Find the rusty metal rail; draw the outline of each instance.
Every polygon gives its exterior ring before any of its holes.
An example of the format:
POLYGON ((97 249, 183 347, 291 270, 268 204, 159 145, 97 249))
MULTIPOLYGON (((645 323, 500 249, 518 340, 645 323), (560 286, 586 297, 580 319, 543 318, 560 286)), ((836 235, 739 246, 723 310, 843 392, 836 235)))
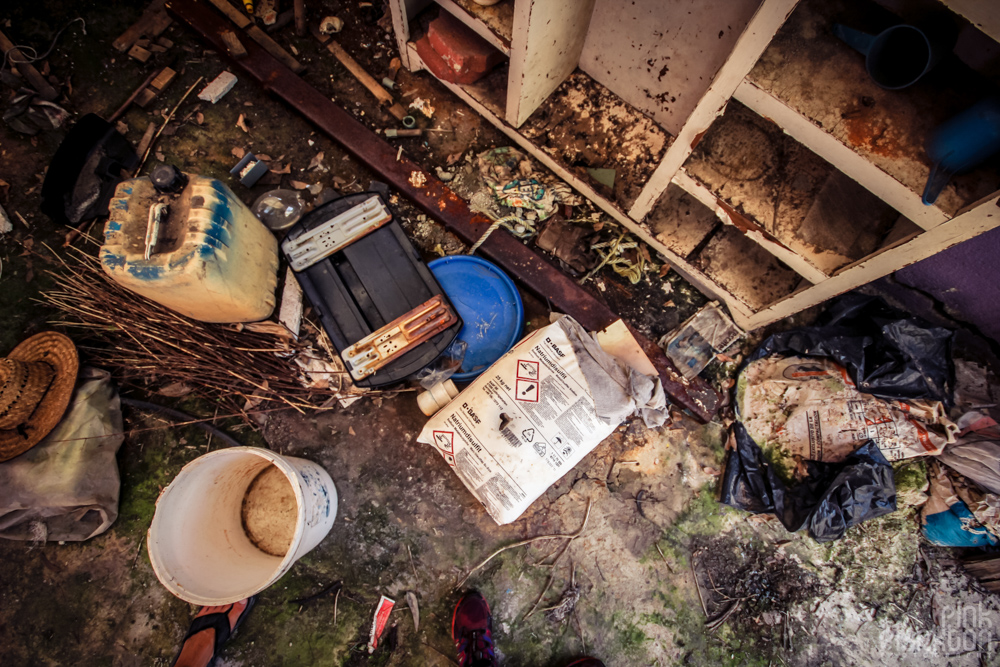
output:
MULTIPOLYGON (((357 159, 435 220, 468 244, 474 243, 492 223, 489 219, 470 210, 467 204, 436 177, 405 157, 397 160, 397 148, 377 136, 338 105, 286 67, 255 42, 246 40, 247 56, 232 61, 266 89, 289 104, 357 159), (420 176, 411 178, 416 171, 420 176)), ((589 330, 602 330, 619 318, 613 311, 532 250, 505 232, 498 230, 483 243, 479 252, 501 266, 530 291, 551 303, 554 308, 573 317, 589 330)), ((701 378, 686 381, 657 345, 630 326, 631 332, 659 372, 665 391, 672 401, 691 412, 699 421, 710 421, 718 407, 719 395, 701 378)), ((198 0, 167 0, 166 8, 177 20, 195 30, 221 54, 227 53, 220 34, 231 26, 222 15, 198 0)))

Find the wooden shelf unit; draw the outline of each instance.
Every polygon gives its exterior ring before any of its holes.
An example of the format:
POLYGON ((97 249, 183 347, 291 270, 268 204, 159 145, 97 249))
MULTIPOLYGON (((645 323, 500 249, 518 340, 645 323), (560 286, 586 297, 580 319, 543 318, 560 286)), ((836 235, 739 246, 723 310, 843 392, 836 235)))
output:
MULTIPOLYGON (((836 21, 875 33, 898 19, 869 0, 639 0, 626 6, 611 0, 506 0, 491 8, 473 7, 473 0, 438 0, 438 4, 502 44, 510 22, 509 68, 492 73, 492 83, 481 87, 446 85, 524 149, 646 243, 703 293, 725 302, 737 323, 748 330, 763 326, 866 283, 1000 225, 1000 160, 954 179, 933 207, 919 201, 930 166, 922 144, 936 126, 998 88, 952 56, 909 89, 889 92, 874 85, 865 72, 864 59, 833 36, 829 28, 836 21), (588 177, 585 167, 614 167, 618 177, 613 193, 588 177), (607 141, 608 123, 615 124, 618 141, 607 141)), ((409 70, 423 67, 409 39, 409 24, 428 2, 391 0, 395 30, 409 70)), ((967 18, 994 41, 1000 36, 1000 9, 983 10, 983 4, 969 0, 943 0, 959 23, 967 18)), ((905 16, 911 0, 879 0, 905 16)))

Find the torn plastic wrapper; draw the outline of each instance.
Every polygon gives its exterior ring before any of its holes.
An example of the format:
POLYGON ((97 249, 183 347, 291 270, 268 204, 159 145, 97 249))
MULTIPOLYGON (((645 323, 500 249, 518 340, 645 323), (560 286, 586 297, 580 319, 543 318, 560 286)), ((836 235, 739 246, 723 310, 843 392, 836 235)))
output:
POLYGON ((762 450, 750 437, 740 422, 733 425, 736 447, 729 454, 724 476, 721 501, 726 505, 756 513, 774 513, 788 530, 794 532, 807 528, 810 536, 822 543, 841 538, 848 528, 864 521, 896 511, 896 496, 892 466, 881 453, 875 443, 870 441, 838 463, 805 462, 809 473, 806 479, 790 488, 765 461, 762 450))
POLYGON ((377 605, 371 628, 369 642, 367 648, 368 653, 372 654, 378 646, 379 639, 383 633, 388 622, 395 601, 383 595, 382 595, 377 605))

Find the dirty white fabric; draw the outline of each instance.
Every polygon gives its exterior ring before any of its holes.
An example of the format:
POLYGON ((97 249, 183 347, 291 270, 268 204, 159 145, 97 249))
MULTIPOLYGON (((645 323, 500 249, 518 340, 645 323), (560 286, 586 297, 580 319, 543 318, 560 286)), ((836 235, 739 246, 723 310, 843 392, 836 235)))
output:
POLYGON ((628 416, 639 411, 650 426, 664 423, 667 404, 658 378, 645 377, 605 352, 584 328, 571 318, 566 316, 526 337, 427 422, 417 440, 434 447, 499 525, 515 521, 533 502, 599 444, 628 416))
POLYGON ((124 438, 119 397, 106 371, 84 367, 80 372, 73 398, 62 421, 43 441, 23 454, 0 464, 0 537, 17 540, 82 541, 105 532, 117 518, 120 482, 116 454, 124 438))

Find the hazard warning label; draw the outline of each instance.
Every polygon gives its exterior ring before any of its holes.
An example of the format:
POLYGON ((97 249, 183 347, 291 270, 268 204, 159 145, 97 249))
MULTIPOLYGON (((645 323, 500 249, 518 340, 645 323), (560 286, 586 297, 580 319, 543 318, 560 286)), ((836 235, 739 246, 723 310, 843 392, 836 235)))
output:
POLYGON ((439 431, 435 430, 433 433, 433 439, 435 444, 441 452, 448 465, 455 466, 454 449, 454 431, 439 431))
POLYGON ((515 399, 522 402, 526 402, 537 403, 539 399, 539 383, 535 381, 521 379, 517 379, 515 389, 515 399))
POLYGON ((519 359, 517 367, 517 378, 521 379, 537 381, 539 378, 539 362, 529 360, 519 359))

